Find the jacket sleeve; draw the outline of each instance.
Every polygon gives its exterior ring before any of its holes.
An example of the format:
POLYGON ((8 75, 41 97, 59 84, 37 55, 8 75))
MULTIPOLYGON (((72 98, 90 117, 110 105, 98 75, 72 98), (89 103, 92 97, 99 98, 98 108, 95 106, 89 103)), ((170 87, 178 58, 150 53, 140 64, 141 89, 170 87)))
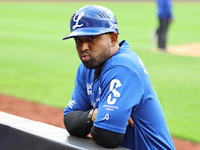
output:
POLYGON ((104 147, 111 148, 113 148, 119 146, 123 139, 124 135, 124 134, 114 132, 106 130, 96 127, 93 126, 91 130, 91 134, 94 141, 98 144, 104 147))
POLYGON ((71 135, 77 136, 80 137, 86 137, 90 132, 91 128, 93 124, 88 117, 87 117, 90 111, 90 110, 88 111, 74 111, 69 113, 64 116, 64 123, 65 127, 70 134, 71 135))

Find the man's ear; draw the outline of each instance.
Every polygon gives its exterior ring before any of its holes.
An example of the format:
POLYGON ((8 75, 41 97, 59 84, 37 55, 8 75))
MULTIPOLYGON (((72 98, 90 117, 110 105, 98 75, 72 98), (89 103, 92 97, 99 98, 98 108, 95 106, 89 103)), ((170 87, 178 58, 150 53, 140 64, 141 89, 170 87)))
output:
POLYGON ((114 47, 116 43, 117 45, 118 41, 118 34, 114 32, 110 34, 111 44, 112 47, 114 47))

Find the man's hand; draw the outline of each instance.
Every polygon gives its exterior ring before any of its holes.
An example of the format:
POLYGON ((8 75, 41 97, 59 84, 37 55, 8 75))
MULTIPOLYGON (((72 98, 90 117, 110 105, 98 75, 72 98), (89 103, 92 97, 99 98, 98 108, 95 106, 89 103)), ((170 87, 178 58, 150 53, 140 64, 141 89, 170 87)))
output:
POLYGON ((96 109, 94 109, 91 120, 93 123, 96 119, 96 117, 98 109, 97 107, 96 109))
POLYGON ((87 136, 87 138, 91 138, 92 140, 92 136, 90 132, 87 136))
MULTIPOLYGON (((96 119, 96 117, 98 109, 97 107, 96 109, 93 110, 95 111, 93 111, 91 120, 93 123, 96 119)), ((87 136, 88 138, 92 138, 92 136, 90 132, 87 136)))
POLYGON ((128 121, 127 126, 130 124, 133 128, 134 126, 134 122, 132 118, 130 117, 128 121))

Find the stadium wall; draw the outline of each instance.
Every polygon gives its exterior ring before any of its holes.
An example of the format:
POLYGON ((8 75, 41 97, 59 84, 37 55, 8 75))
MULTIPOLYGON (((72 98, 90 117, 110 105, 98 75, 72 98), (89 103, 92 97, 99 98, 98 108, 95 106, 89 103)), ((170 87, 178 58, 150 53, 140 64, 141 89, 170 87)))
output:
MULTIPOLYGON (((0 111, 0 150, 46 150, 44 149, 53 150, 102 150, 107 149, 100 146, 95 143, 92 139, 86 138, 81 138, 69 135, 69 133, 64 129, 60 128, 40 122, 34 121, 13 115, 0 111)), ((127 150, 126 148, 118 147, 113 150, 127 150)))

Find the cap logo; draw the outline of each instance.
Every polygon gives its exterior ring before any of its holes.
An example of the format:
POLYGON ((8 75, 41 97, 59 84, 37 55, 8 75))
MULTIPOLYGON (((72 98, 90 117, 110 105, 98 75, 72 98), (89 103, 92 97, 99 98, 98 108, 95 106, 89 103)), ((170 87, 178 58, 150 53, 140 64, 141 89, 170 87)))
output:
POLYGON ((75 26, 74 24, 72 28, 73 30, 77 28, 78 27, 82 27, 83 25, 83 23, 79 25, 79 22, 82 17, 83 17, 84 13, 83 11, 82 13, 78 14, 73 17, 73 21, 76 22, 75 26), (77 16, 78 16, 78 17, 77 18, 77 16))
POLYGON ((114 29, 118 29, 118 24, 113 24, 115 23, 110 22, 110 28, 114 29))

